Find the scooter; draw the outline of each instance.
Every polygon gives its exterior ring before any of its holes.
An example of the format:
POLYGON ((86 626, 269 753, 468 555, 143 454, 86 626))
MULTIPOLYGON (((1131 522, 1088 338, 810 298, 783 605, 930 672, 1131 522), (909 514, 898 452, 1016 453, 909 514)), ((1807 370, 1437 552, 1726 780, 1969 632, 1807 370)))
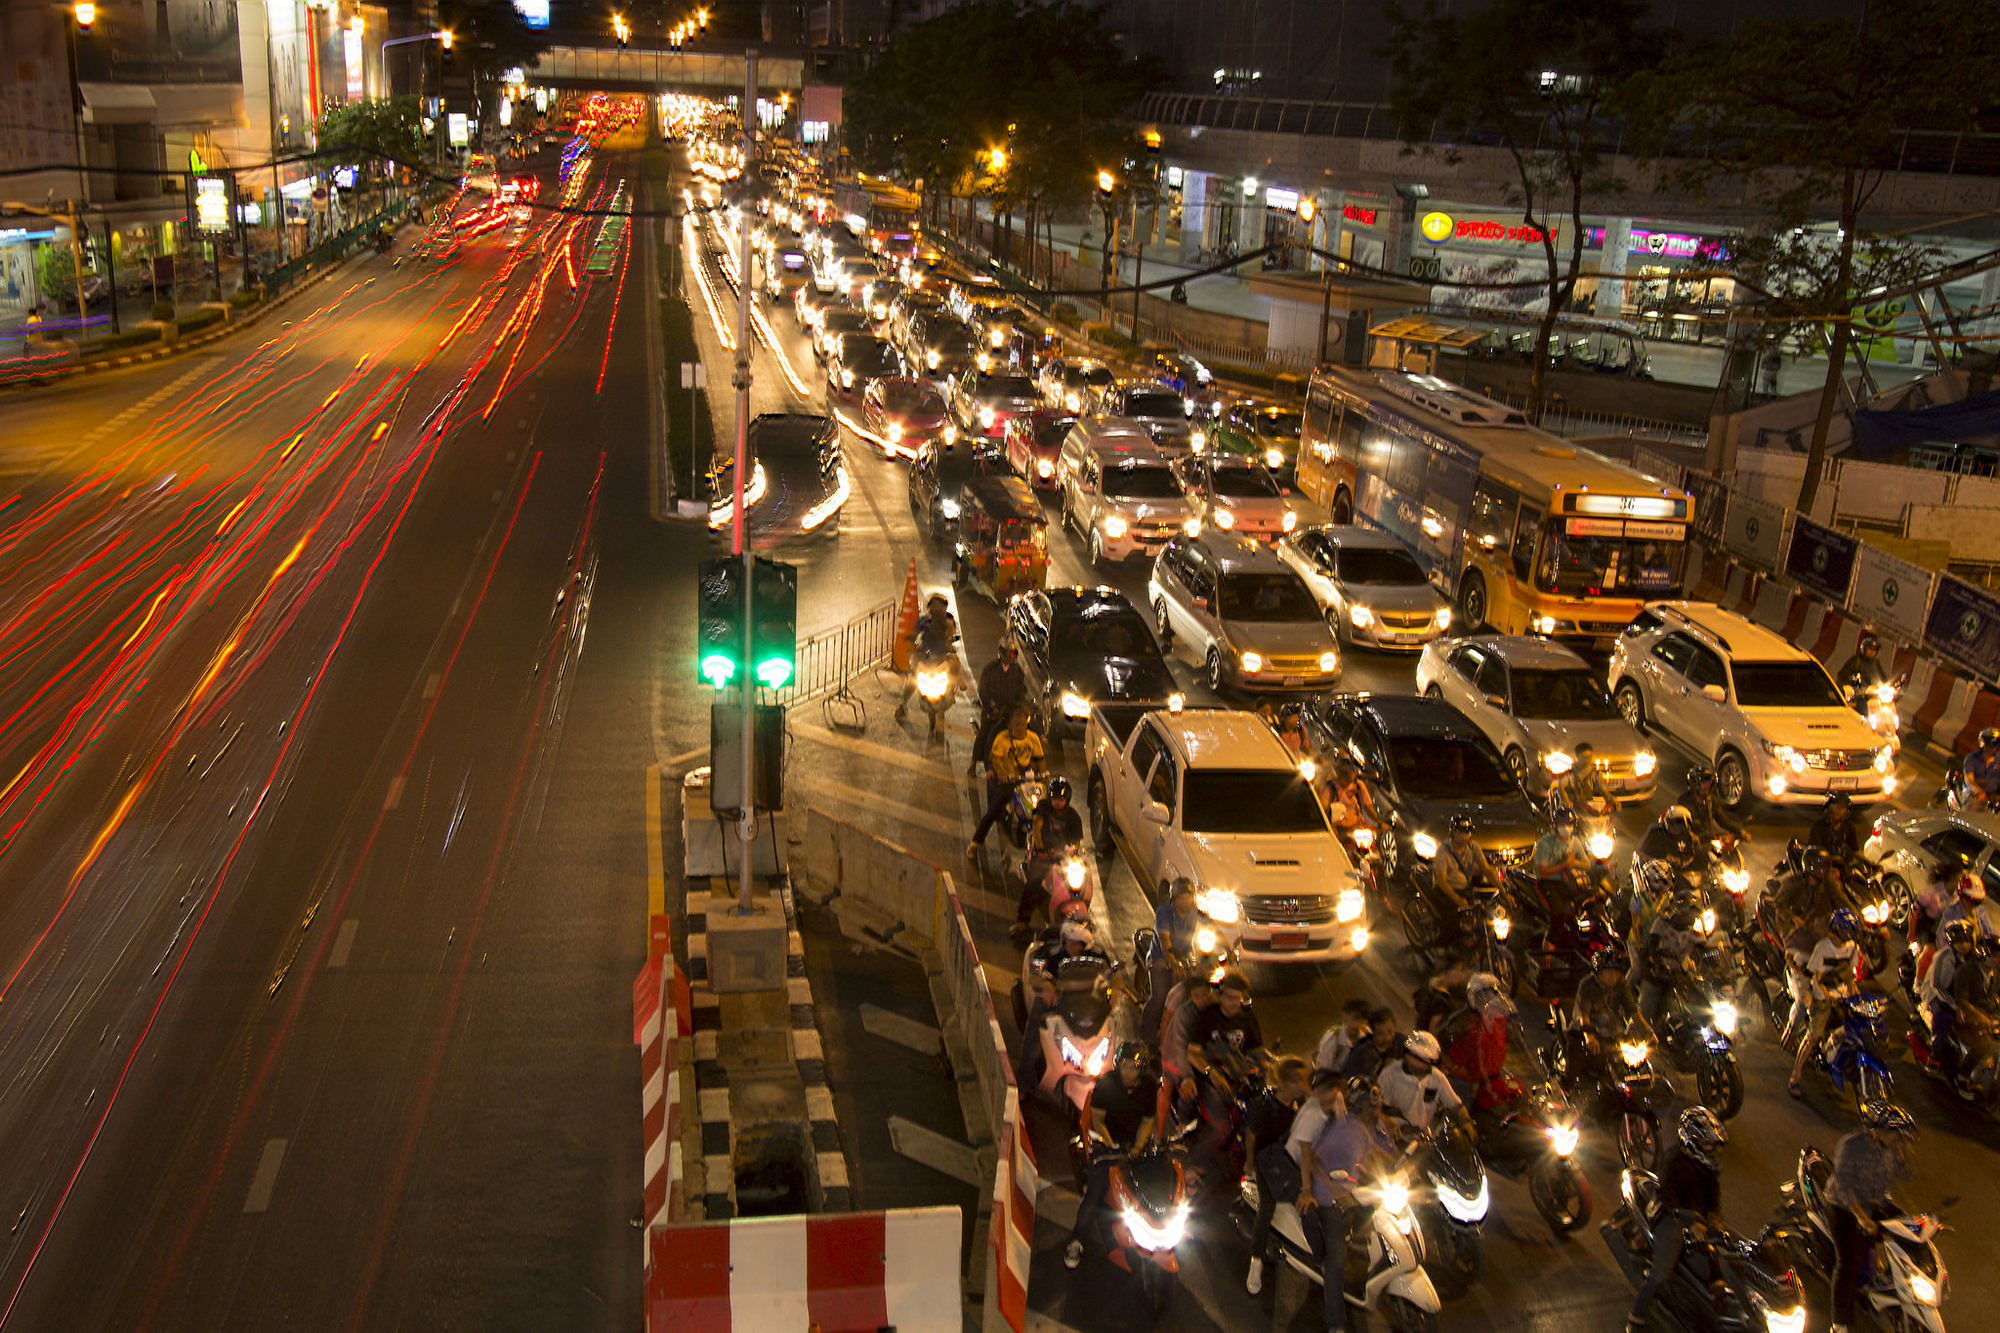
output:
MULTIPOLYGON (((1435 1333, 1441 1302, 1424 1265, 1427 1257, 1424 1233, 1411 1206, 1411 1195, 1405 1176, 1398 1174, 1357 1189, 1343 1274, 1343 1295, 1349 1306, 1383 1311, 1389 1328, 1397 1333, 1435 1333)), ((1323 1283, 1321 1268, 1294 1200, 1280 1199, 1275 1206, 1271 1228, 1272 1244, 1283 1263, 1316 1285, 1323 1283)), ((1240 1220, 1246 1229, 1257 1208, 1259 1187, 1253 1172, 1244 1174, 1237 1207, 1249 1213, 1240 1220)))
POLYGON ((1656 1166, 1662 1149, 1658 1109, 1671 1103, 1675 1094, 1671 1080, 1652 1067, 1654 1036, 1643 1023, 1635 1020, 1594 1072, 1573 1066, 1565 1042, 1558 1037, 1544 1054, 1544 1063, 1553 1070, 1567 1093, 1585 1106, 1589 1114, 1614 1129, 1622 1161, 1631 1169, 1650 1170, 1656 1166))
POLYGON ((1519 939, 1518 964, 1536 999, 1554 1006, 1569 1002, 1589 970, 1588 958, 1599 948, 1621 943, 1609 914, 1615 902, 1604 895, 1586 897, 1580 885, 1573 885, 1572 905, 1547 900, 1533 877, 1525 870, 1507 871, 1512 900, 1520 912, 1511 934, 1519 939))
POLYGON ((1178 1283, 1179 1264, 1176 1249, 1184 1237, 1192 1206, 1185 1168, 1178 1155, 1165 1148, 1115 1157, 1110 1162, 1106 1201, 1108 1216, 1106 1255, 1110 1262, 1137 1278, 1143 1305, 1154 1322, 1162 1316, 1178 1283))
POLYGON ((1417 1139, 1409 1156, 1416 1176, 1430 1184, 1429 1196, 1416 1205, 1427 1244, 1428 1271, 1433 1273, 1441 1295, 1462 1296, 1483 1279, 1486 1266, 1481 1230, 1491 1204, 1485 1162, 1470 1136, 1453 1124, 1439 1124, 1417 1139))
POLYGON ((1746 897, 1750 882, 1750 875, 1739 838, 1733 833, 1725 832, 1709 840, 1710 858, 1708 900, 1717 909, 1723 929, 1734 935, 1748 916, 1746 897), (1719 886, 1723 892, 1713 891, 1719 886))
POLYGON ((1050 1101, 1065 1105, 1070 1114, 1072 1132, 1080 1132, 1087 1100, 1097 1078, 1111 1067, 1114 1046, 1111 1019, 1113 1000, 1110 985, 1110 971, 1101 958, 1085 957, 1057 960, 1050 972, 1057 998, 1042 1026, 1040 1037, 1044 1066, 1037 1088, 1050 1101))
POLYGON ((1870 726, 1888 745, 1892 751, 1900 749, 1900 720, 1896 704, 1909 679, 1906 671, 1893 679, 1867 687, 1851 686, 1845 691, 1849 705, 1867 718, 1870 726))
MULTIPOLYGON (((1879 1219, 1880 1234, 1872 1283, 1860 1292, 1880 1327, 1944 1333, 1940 1308, 1949 1291, 1948 1274, 1933 1241, 1946 1226, 1938 1214, 1901 1214, 1879 1219)), ((1792 1250, 1830 1281, 1836 1254, 1829 1219, 1829 1210, 1838 1206, 1827 1198, 1833 1164, 1812 1145, 1801 1149, 1793 1181, 1782 1183, 1777 1228, 1783 1229, 1792 1250)), ((1957 1201, 1953 1195, 1940 1202, 1940 1212, 1957 1201)))
MULTIPOLYGON (((1785 1231, 1768 1228, 1754 1243, 1722 1230, 1684 1241, 1680 1261, 1658 1299, 1678 1327, 1697 1333, 1803 1333, 1807 1321, 1802 1288, 1789 1260, 1785 1231)), ((1659 1227, 1679 1225, 1677 1219, 1658 1216, 1658 1180, 1650 1174, 1628 1170, 1621 1173, 1621 1205, 1600 1229, 1625 1278, 1636 1288, 1645 1282, 1659 1227)))
POLYGON ((1914 1020, 1906 1038, 1915 1061, 1925 1073, 1946 1083, 1960 1100, 1995 1114, 2000 1108, 2000 1053, 1996 1052, 1993 1030, 1984 1026, 1975 1027, 1961 1014, 1941 1051, 1936 1043, 1927 1013, 1920 1005, 1914 1007, 1914 1020))
MULTIPOLYGON (((1663 1000, 1657 1029, 1661 1046, 1679 1069, 1694 1073, 1700 1101, 1725 1121, 1740 1112, 1745 1086, 1732 1043, 1741 1019, 1725 954, 1705 944, 1697 955, 1696 969, 1669 988, 1663 1000)), ((1704 918, 1715 909, 1705 908, 1704 918)))
POLYGON ((1474 1112, 1481 1154, 1491 1167, 1514 1178, 1525 1177, 1534 1207, 1559 1237, 1578 1230, 1587 1223, 1592 1211, 1591 1187, 1573 1158, 1580 1139, 1579 1117, 1558 1083, 1548 1077, 1523 1089, 1519 1096, 1496 1111, 1474 1112))
POLYGON ((933 736, 939 732, 942 718, 952 707, 956 691, 953 657, 945 654, 934 654, 915 658, 912 663, 917 692, 929 717, 929 731, 933 736))
POLYGON ((1834 1007, 1827 1029, 1809 1063, 1810 1068, 1824 1075, 1837 1093, 1852 1094, 1857 1110, 1872 1101, 1893 1099, 1893 1076, 1878 1047, 1886 1032, 1887 996, 1852 992, 1833 1001, 1834 1007))

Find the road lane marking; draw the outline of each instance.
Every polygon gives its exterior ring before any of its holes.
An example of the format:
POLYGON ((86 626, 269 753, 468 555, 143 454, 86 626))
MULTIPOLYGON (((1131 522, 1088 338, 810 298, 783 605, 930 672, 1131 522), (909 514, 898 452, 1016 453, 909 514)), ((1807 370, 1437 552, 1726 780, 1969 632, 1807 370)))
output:
POLYGON ((860 1007, 860 1016, 864 1030, 873 1035, 923 1054, 935 1054, 940 1049, 941 1035, 938 1028, 864 1002, 860 1007))
POLYGON ((665 914, 665 885, 662 831, 661 765, 654 764, 647 767, 645 794, 645 824, 647 843, 648 889, 648 917, 665 914))
POLYGON ((978 1186, 980 1182, 976 1153, 973 1148, 899 1116, 890 1116, 888 1126, 892 1145, 899 1154, 967 1185, 978 1186))
POLYGON ((384 810, 394 810, 398 808, 405 780, 401 774, 393 779, 384 803, 384 810))
POLYGON ((281 1138, 273 1138, 266 1141, 243 1210, 245 1214, 264 1214, 268 1209, 280 1166, 289 1141, 281 1138))
POLYGON ((428 701, 435 698, 441 685, 441 673, 429 673, 422 694, 423 700, 428 701))
POLYGON ((343 921, 338 931, 328 964, 329 969, 343 968, 347 964, 358 928, 359 923, 357 918, 349 918, 343 921))

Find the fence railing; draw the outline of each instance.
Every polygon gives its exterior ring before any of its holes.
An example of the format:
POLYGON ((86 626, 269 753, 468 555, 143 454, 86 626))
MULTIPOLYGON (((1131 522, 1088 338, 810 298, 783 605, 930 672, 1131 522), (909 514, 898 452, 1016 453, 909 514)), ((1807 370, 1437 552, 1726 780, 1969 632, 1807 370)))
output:
POLYGON ((852 678, 889 660, 894 640, 897 606, 891 600, 844 623, 798 642, 794 679, 783 689, 775 693, 775 703, 788 707, 829 695, 844 694, 852 678))
POLYGON ((260 280, 265 289, 267 298, 276 295, 287 285, 316 268, 346 257, 366 244, 378 228, 400 221, 415 200, 400 200, 390 204, 267 273, 260 280))

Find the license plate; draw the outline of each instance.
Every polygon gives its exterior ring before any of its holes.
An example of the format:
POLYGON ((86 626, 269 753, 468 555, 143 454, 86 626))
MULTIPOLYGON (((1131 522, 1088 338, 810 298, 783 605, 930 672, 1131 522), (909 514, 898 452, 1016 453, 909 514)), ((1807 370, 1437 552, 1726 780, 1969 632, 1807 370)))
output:
POLYGON ((1309 935, 1306 931, 1284 930, 1273 930, 1271 937, 1271 949, 1276 950, 1303 950, 1309 947, 1309 935))
POLYGON ((1859 778, 1854 776, 1832 776, 1829 781, 1828 790, 1833 791, 1854 790, 1859 788, 1859 778))
POLYGON ((1283 685, 1287 687, 1295 687, 1303 685, 1304 681, 1303 676, 1287 676, 1283 678, 1283 685))

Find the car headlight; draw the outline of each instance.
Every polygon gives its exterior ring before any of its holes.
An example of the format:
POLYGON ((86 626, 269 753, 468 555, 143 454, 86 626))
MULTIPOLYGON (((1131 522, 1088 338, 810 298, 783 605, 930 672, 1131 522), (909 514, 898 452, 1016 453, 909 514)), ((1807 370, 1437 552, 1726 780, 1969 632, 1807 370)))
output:
POLYGON ((1063 402, 1067 411, 1074 413, 1081 411, 1081 398, 1076 392, 1069 392, 1064 395, 1063 402))
POLYGON ((940 364, 941 359, 939 351, 934 350, 930 350, 926 352, 925 357, 927 368, 935 370, 940 364))
POLYGON ((1417 832, 1412 839, 1412 848, 1416 855, 1425 859, 1431 859, 1437 854, 1438 844, 1433 836, 1423 832, 1417 832))
POLYGON ((880 320, 887 318, 888 309, 886 305, 877 304, 873 308, 873 315, 875 319, 880 320))
POLYGON ((1065 690, 1062 694, 1060 702, 1062 711, 1065 716, 1076 719, 1083 719, 1088 717, 1090 709, 1090 702, 1072 691, 1065 690))
POLYGON ((1129 530, 1129 525, 1126 519, 1119 515, 1111 514, 1103 517, 1101 521, 1101 526, 1104 536, 1109 539, 1116 540, 1123 538, 1129 530))
POLYGON ((1571 771, 1574 766, 1574 758, 1570 753, 1559 750, 1544 752, 1541 756, 1541 763, 1552 775, 1561 776, 1571 771))
POLYGON ((1357 954, 1363 952, 1367 946, 1370 936, 1366 927, 1357 926, 1350 934, 1349 940, 1352 950, 1357 954))
POLYGON ((1233 528, 1235 520, 1233 513, 1229 509, 1218 507, 1212 511, 1212 516, 1217 526, 1225 531, 1233 528))
POLYGON ((1283 467, 1285 460, 1285 456, 1282 450, 1275 448, 1266 449, 1265 460, 1267 467, 1275 470, 1283 467))
POLYGON ((1039 477, 1046 479, 1053 477, 1054 473, 1054 461, 1047 458, 1039 458, 1036 463, 1036 471, 1039 477))
POLYGON ((1657 767, 1657 758, 1652 752, 1643 750, 1635 754, 1632 763, 1634 775, 1641 778, 1651 776, 1657 767))
POLYGON ((1787 755, 1784 761, 1789 768, 1795 773, 1802 773, 1806 770, 1807 762, 1804 755, 1794 750, 1787 755))
POLYGON ((1760 748, 1768 755, 1781 761, 1790 757, 1794 752, 1793 747, 1786 745, 1778 745, 1760 737, 1758 741, 1760 748))
POLYGON ((1711 1009, 1712 1024, 1722 1035, 1733 1036, 1736 1032, 1740 1016, 1737 1007, 1729 1000, 1718 1000, 1711 1009))
POLYGON ((1189 537, 1198 537, 1202 528, 1198 518, 1190 517, 1184 521, 1182 527, 1185 534, 1189 537))
POLYGON ((1544 615, 1533 618, 1531 623, 1535 633, 1543 635, 1552 635, 1555 631, 1557 622, 1553 617, 1544 615))
POLYGON ((978 410, 978 419, 982 427, 990 430, 997 418, 997 414, 991 406, 982 405, 978 410))
POLYGON ((1455 1220, 1464 1224, 1475 1224, 1483 1220, 1489 1210, 1490 1194, 1486 1178, 1482 1176, 1476 1196, 1468 1197, 1460 1194, 1434 1175, 1431 1180, 1436 1196, 1447 1213, 1455 1220))
POLYGON ((1697 928, 1701 934, 1710 934, 1716 929, 1717 917, 1714 909, 1710 907, 1703 910, 1697 922, 1697 928))
POLYGON ((959 502, 951 498, 944 498, 939 501, 940 512, 946 519, 955 519, 959 517, 962 511, 959 502))
POLYGON ((1888 747, 1883 747, 1877 751, 1874 761, 1874 767, 1878 772, 1887 773, 1893 762, 1893 751, 1888 747))
POLYGON ((1545 1133, 1557 1155, 1566 1158, 1572 1155, 1577 1147, 1580 1136, 1580 1127, 1575 1123, 1551 1124, 1545 1128, 1545 1133))
POLYGON ((1000 329, 989 330, 989 338, 990 346, 995 349, 1001 348, 1005 342, 1005 331, 1000 329))
POLYGON ((1306 782, 1311 783, 1316 779, 1318 770, 1317 764, 1312 759, 1302 759, 1299 764, 1299 771, 1301 776, 1306 782))
POLYGON ((982 350, 976 354, 975 361, 977 368, 982 371, 987 370, 990 366, 991 362, 988 354, 982 350))
POLYGON ((1204 449, 1207 442, 1207 433, 1198 428, 1191 431, 1190 438, 1191 446, 1196 452, 1204 449))
POLYGON ((1337 899, 1337 919, 1342 925, 1359 920, 1365 909, 1365 900, 1363 892, 1359 888, 1349 887, 1341 891, 1337 899))
POLYGON ((1375 837, 1374 830, 1364 825, 1355 827, 1352 831, 1351 836, 1356 847, 1365 853, 1373 848, 1375 837))
POLYGON ((1294 531, 1298 525, 1298 514, 1294 511, 1287 509, 1281 517, 1281 527, 1283 531, 1288 533, 1294 531))
POLYGON ((903 433, 903 428, 900 423, 892 422, 886 426, 886 437, 893 442, 901 440, 903 433))
POLYGON ((1373 616, 1370 608, 1360 604, 1354 604, 1349 607, 1349 619, 1353 627, 1357 629, 1366 629, 1373 623, 1373 616))
POLYGON ((1254 674, 1262 670, 1264 664, 1260 654, 1252 651, 1245 651, 1240 656, 1240 662, 1243 672, 1254 674))
POLYGON ((942 435, 943 442, 948 445, 953 443, 956 438, 956 426, 950 423, 946 423, 943 428, 942 435))
POLYGON ((1321 653, 1318 660, 1319 670, 1322 674, 1332 674, 1338 667, 1338 659, 1336 653, 1330 651, 1321 653))
POLYGON ((1226 925, 1240 921, 1242 908, 1235 892, 1225 889, 1211 889, 1197 892, 1196 904, 1199 911, 1213 922, 1226 925))
POLYGON ((1450 629, 1453 617, 1453 612, 1451 608, 1447 607, 1438 609, 1435 618, 1435 624, 1440 631, 1450 629))
POLYGON ((1603 831, 1588 836, 1587 846, 1592 857, 1600 861, 1606 860, 1612 855, 1615 844, 1613 836, 1603 831))
POLYGON ((852 388, 855 382, 855 373, 850 369, 843 369, 841 373, 841 379, 843 387, 852 388))

